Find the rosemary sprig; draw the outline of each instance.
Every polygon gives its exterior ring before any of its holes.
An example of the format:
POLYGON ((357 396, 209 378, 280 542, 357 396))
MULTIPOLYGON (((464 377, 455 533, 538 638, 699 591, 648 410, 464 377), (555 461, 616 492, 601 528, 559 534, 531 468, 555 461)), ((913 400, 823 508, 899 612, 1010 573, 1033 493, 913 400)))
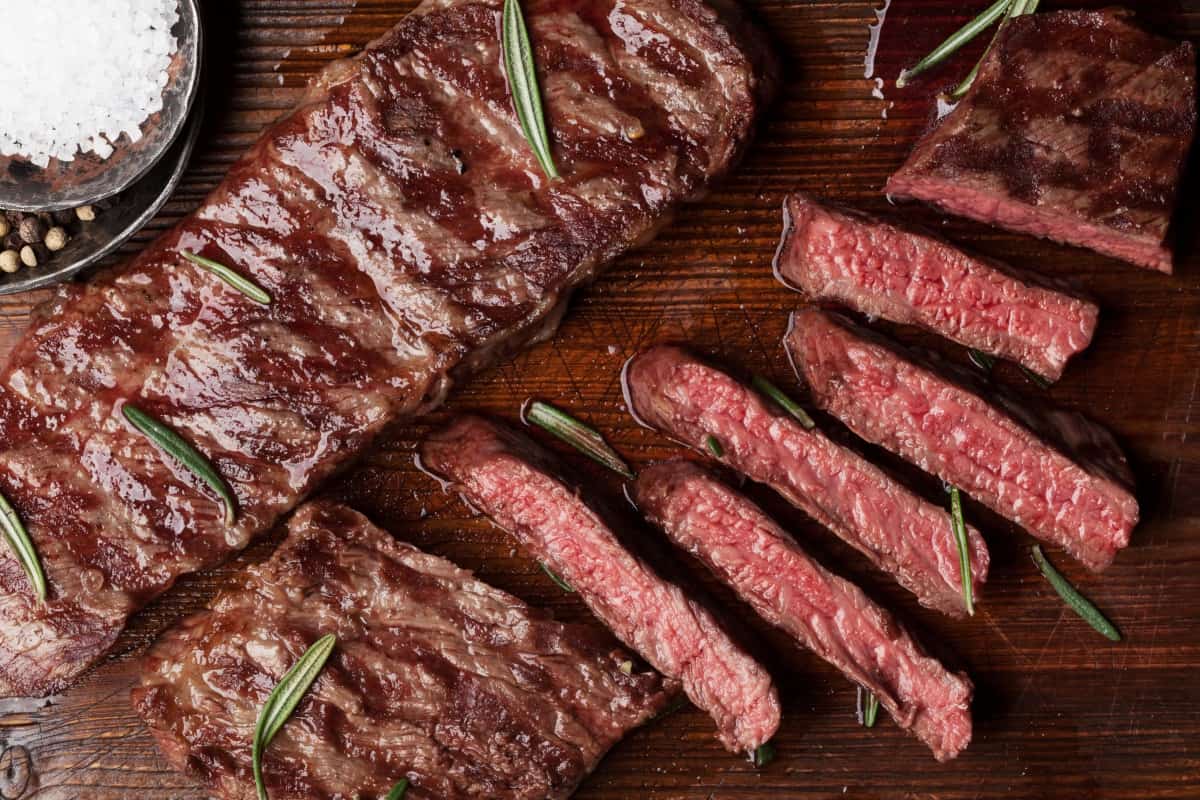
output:
POLYGON ((1007 10, 1006 16, 979 60, 961 83, 948 93, 947 97, 950 101, 955 102, 962 99, 970 89, 980 72, 983 64, 1007 24, 1008 20, 1020 16, 1035 13, 1040 0, 1010 0, 1010 4, 1007 10))
POLYGON ((752 384, 755 389, 772 400, 786 411, 793 417, 805 428, 810 430, 815 427, 815 422, 807 412, 781 390, 762 376, 756 375, 752 379, 752 384))
POLYGON ((964 604, 969 615, 974 616, 973 586, 969 544, 963 513, 960 490, 952 485, 949 490, 951 506, 951 524, 958 551, 964 604))
POLYGON ((233 526, 235 519, 236 499, 228 486, 212 464, 198 451, 175 432, 150 415, 129 403, 124 403, 122 410, 123 414, 128 421, 162 450, 180 462, 211 488, 220 498, 224 507, 224 521, 227 526, 233 526))
POLYGON ((972 348, 968 352, 968 357, 975 366, 985 373, 989 373, 994 369, 996 362, 995 358, 977 349, 972 348))
POLYGON ((858 713, 860 724, 864 727, 869 728, 873 728, 876 723, 879 709, 879 701, 875 694, 859 685, 857 692, 858 713))
POLYGON ((261 305, 269 305, 272 301, 271 295, 256 283, 228 266, 193 253, 184 251, 180 254, 188 261, 210 272, 235 289, 261 305))
POLYGON ((47 582, 35 547, 18 514, 4 495, 0 492, 0 531, 26 573, 31 586, 39 600, 44 603, 47 596, 47 582))
POLYGON ((1013 0, 997 0, 989 8, 958 30, 912 67, 902 70, 896 81, 897 88, 904 88, 911 79, 939 65, 962 47, 971 41, 980 33, 1006 13, 1013 0))
POLYGON ((1122 637, 1118 629, 1051 564, 1045 557, 1039 545, 1034 545, 1031 550, 1032 557, 1039 570, 1066 604, 1095 630, 1113 642, 1120 642, 1122 637))
POLYGON ((1047 390, 1053 385, 1052 382, 1043 376, 1022 365, 1020 368, 1025 377, 1043 390, 1047 390))
POLYGON ((718 458, 724 457, 724 448, 718 439, 712 435, 708 435, 705 441, 705 445, 712 455, 718 458))
POLYGON ((501 25, 503 59, 516 113, 524 135, 543 171, 549 178, 556 179, 559 175, 552 154, 531 47, 525 22, 518 0, 505 0, 501 25))
POLYGON ((402 779, 397 783, 396 783, 386 796, 384 800, 403 800, 409 787, 409 781, 406 779, 402 779))
POLYGON ((269 695, 260 712, 254 734, 252 754, 252 768, 259 800, 268 800, 262 772, 262 759, 264 751, 295 710, 301 699, 315 681, 332 653, 337 641, 335 635, 328 634, 309 647, 283 677, 269 695))
POLYGON ((569 593, 575 593, 575 589, 568 583, 554 572, 543 562, 538 562, 540 567, 551 580, 563 590, 569 593))
POLYGON ((526 407, 523 416, 526 422, 537 425, 599 463, 628 479, 636 477, 632 470, 604 439, 600 433, 566 413, 548 404, 538 401, 534 401, 526 407))
POLYGON ((755 768, 762 768, 768 765, 775 759, 777 752, 775 746, 769 741, 755 748, 751 755, 751 760, 755 768))

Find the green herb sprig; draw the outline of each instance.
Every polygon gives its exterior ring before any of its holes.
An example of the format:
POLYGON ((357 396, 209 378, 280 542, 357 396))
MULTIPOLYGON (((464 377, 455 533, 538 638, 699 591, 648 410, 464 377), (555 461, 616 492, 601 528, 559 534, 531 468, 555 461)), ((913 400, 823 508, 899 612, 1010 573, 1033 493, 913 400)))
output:
POLYGON ((386 796, 384 800, 403 800, 409 787, 409 781, 406 779, 402 779, 397 783, 396 783, 386 796))
POLYGON ((576 590, 562 578, 553 571, 543 562, 538 562, 544 573, 557 585, 563 590, 569 593, 575 593, 576 590))
POLYGON ((723 446, 719 440, 713 435, 708 435, 705 440, 705 446, 714 457, 719 458, 723 457, 725 451, 723 446))
POLYGON ((1005 14, 1008 10, 1013 0, 997 0, 989 8, 958 30, 912 67, 902 70, 896 81, 897 88, 904 88, 911 79, 939 65, 1005 14))
POLYGON ((968 352, 968 357, 973 364, 982 371, 989 374, 994 368, 997 360, 992 356, 972 347, 968 352))
POLYGON ((1030 381, 1043 390, 1047 390, 1053 385, 1051 381, 1043 376, 1024 366, 1019 367, 1023 375, 1030 381))
POLYGON ((1095 630, 1113 642, 1121 642, 1122 636, 1118 629, 1051 564, 1045 557, 1039 545, 1034 545, 1031 550, 1032 557, 1039 570, 1066 604, 1095 630))
POLYGON ((880 704, 876 695, 871 691, 858 686, 857 698, 859 705, 859 714, 860 724, 864 727, 869 728, 873 728, 876 723, 880 704))
POLYGON ((306 651, 287 672, 269 695, 260 712, 254 734, 252 754, 252 768, 257 791, 258 800, 269 800, 263 778, 262 759, 266 748, 294 712, 303 696, 315 681, 332 653, 337 641, 335 635, 328 634, 309 647, 306 651))
POLYGON ((988 55, 1006 26, 1008 21, 1016 17, 1033 13, 1037 10, 1040 0, 1011 0, 1005 17, 983 54, 964 80, 948 93, 947 98, 953 102, 960 100, 965 96, 977 78, 988 55))
POLYGON ((963 511, 960 490, 952 485, 949 489, 951 508, 951 525, 958 552, 964 604, 968 614, 974 616, 973 582, 970 555, 970 548, 963 511))
POLYGON ((516 113, 523 133, 544 173, 551 179, 557 179, 559 175, 553 158, 531 46, 525 21, 518 0, 505 0, 501 26, 503 61, 516 113))
POLYGON ((605 440, 600 433, 559 409, 540 401, 533 401, 527 405, 522 414, 523 418, 527 423, 537 425, 599 463, 628 479, 632 479, 636 476, 626 463, 605 440))
POLYGON ((228 266, 193 253, 185 251, 181 253, 184 259, 215 275, 227 284, 260 305, 269 305, 272 301, 271 295, 256 283, 228 266))
POLYGON ((781 390, 762 376, 756 375, 752 377, 752 385, 758 391, 769 398, 786 411, 806 429, 810 430, 815 427, 815 422, 807 412, 781 390))
POLYGON ((777 753, 776 749, 773 743, 769 741, 755 748, 751 755, 751 760, 755 768, 763 768, 775 760, 777 753))
POLYGON ((46 578, 35 547, 19 515, 4 495, 0 492, 0 531, 27 575, 30 584, 40 602, 46 601, 48 591, 46 578))
POLYGON ((224 522, 226 526, 232 526, 235 520, 236 510, 236 500, 231 490, 212 464, 198 451, 178 434, 150 415, 129 403, 124 403, 122 410, 124 417, 140 432, 152 441, 156 446, 181 463, 206 484, 219 496, 224 508, 224 522))

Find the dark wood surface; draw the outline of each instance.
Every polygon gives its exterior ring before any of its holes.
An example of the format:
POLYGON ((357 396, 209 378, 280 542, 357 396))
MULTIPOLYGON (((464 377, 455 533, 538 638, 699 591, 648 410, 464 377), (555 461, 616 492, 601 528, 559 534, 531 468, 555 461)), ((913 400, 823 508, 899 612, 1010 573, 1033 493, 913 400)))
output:
MULTIPOLYGON (((1111 645, 1065 609, 1027 556, 1031 539, 971 505, 968 509, 993 548, 993 571, 977 617, 956 622, 924 610, 830 535, 765 491, 750 489, 810 550, 896 612, 950 665, 969 671, 977 686, 975 742, 955 763, 937 766, 924 747, 884 719, 871 731, 856 725, 854 686, 757 620, 692 563, 687 570, 759 636, 758 648, 779 682, 785 708, 777 761, 762 771, 720 749, 708 718, 689 708, 640 731, 618 746, 577 796, 583 798, 879 797, 884 798, 1200 798, 1200 256, 1194 207, 1182 216, 1183 256, 1175 277, 1153 274, 1100 257, 904 207, 901 211, 987 253, 1051 274, 1076 278, 1103 303, 1097 342, 1048 394, 1061 405, 1082 410, 1116 430, 1135 467, 1145 517, 1130 547, 1102 577, 1089 575, 1057 553, 1051 557, 1119 624, 1127 639, 1111 645)), ((887 80, 881 100, 865 69, 874 0, 748 0, 754 15, 768 26, 785 64, 784 88, 743 168, 706 202, 685 210, 655 243, 625 258, 577 299, 558 337, 475 381, 452 398, 451 409, 480 409, 515 420, 521 401, 534 395, 558 403, 602 428, 635 465, 677 453, 665 440, 636 426, 624 410, 617 374, 624 360, 652 341, 683 340, 728 363, 758 370, 794 388, 780 343, 788 311, 801 300, 776 284, 770 270, 785 192, 799 187, 881 211, 887 205, 879 190, 931 116, 931 90, 965 73, 982 41, 927 84, 899 93, 890 82, 900 68, 986 4, 981 0, 893 0, 875 66, 887 80)), ((67 694, 47 700, 0 703, 0 798, 201 798, 205 793, 167 769, 127 703, 139 652, 164 627, 203 604, 239 564, 187 580, 135 619, 112 658, 67 694)), ((395 22, 411 5, 383 0, 209 0, 208 121, 198 153, 180 192, 128 253, 195 206, 263 126, 292 105, 306 79, 332 59, 355 52, 395 22)), ((569 620, 591 619, 578 600, 560 590, 505 539, 411 467, 412 450, 426 427, 414 424, 394 432, 330 489, 399 536, 477 570, 483 578, 569 620)), ((1200 37, 1200 1, 1136 3, 1149 26, 1174 35, 1200 37)), ((9 349, 44 292, 0 301, 0 357, 9 349)), ((569 455, 589 482, 617 498, 618 480, 569 455)), ((876 451, 868 451, 937 498, 937 485, 876 451)), ((995 378, 1033 395, 1042 392, 1005 365, 995 378)), ((954 347, 900 330, 900 336, 964 358, 954 347)), ((238 564, 269 553, 270 541, 255 546, 238 564)))

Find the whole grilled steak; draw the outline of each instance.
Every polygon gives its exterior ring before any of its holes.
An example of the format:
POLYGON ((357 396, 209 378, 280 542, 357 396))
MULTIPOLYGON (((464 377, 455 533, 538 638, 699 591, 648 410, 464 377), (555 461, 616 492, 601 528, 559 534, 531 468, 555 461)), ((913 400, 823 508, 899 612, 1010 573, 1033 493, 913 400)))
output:
POLYGON ((327 503, 307 504, 293 517, 288 538, 267 563, 251 568, 207 610, 186 620, 162 637, 147 655, 141 685, 133 691, 134 706, 152 730, 172 767, 192 773, 222 800, 252 800, 251 748, 257 716, 270 691, 311 643, 329 633, 337 636, 337 647, 316 682, 265 752, 263 767, 271 800, 319 800, 356 797, 382 798, 403 777, 412 782, 406 798, 544 799, 568 797, 621 736, 661 711, 670 697, 658 674, 622 670, 629 657, 609 639, 582 626, 561 624, 444 560, 397 541, 348 508, 327 503))
POLYGON ((949 212, 1021 232, 1087 248, 1152 269, 1172 272, 1172 258, 1167 237, 1187 156, 1196 128, 1196 59, 1193 45, 1151 35, 1131 23, 1128 12, 1113 9, 1097 11, 1064 11, 1023 16, 1011 21, 1000 35, 970 91, 958 107, 920 141, 906 163, 887 183, 888 194, 931 202, 949 212))
MULTIPOLYGON (((754 480, 765 483, 860 552, 916 596, 921 604, 958 617, 965 614, 958 554, 948 512, 924 500, 858 454, 830 440, 818 430, 808 430, 729 375, 697 359, 678 347, 661 345, 636 356, 626 367, 625 378, 628 406, 639 420, 701 453, 721 461, 754 480)), ((968 528, 973 580, 976 588, 986 580, 989 558, 985 543, 976 530, 968 528)))
POLYGON ((865 439, 886 448, 953 485, 1042 540, 1060 546, 1093 570, 1102 570, 1126 544, 1138 520, 1138 503, 1128 488, 1133 479, 1117 443, 1108 432, 1075 413, 1025 410, 992 389, 971 387, 922 362, 908 358, 901 349, 840 318, 815 310, 796 312, 785 343, 801 377, 807 381, 816 402, 865 439))
POLYGON ((0 695, 38 695, 60 690, 110 648, 129 616, 184 574, 217 564, 270 526, 333 471, 353 459, 387 423, 421 414, 440 403, 454 382, 554 330, 570 292, 625 250, 652 237, 679 203, 696 197, 730 167, 746 142, 765 87, 755 64, 766 49, 744 43, 716 13, 696 0, 525 2, 561 180, 546 180, 522 135, 503 75, 498 34, 501 0, 429 0, 355 60, 334 64, 317 79, 303 105, 271 128, 197 211, 129 264, 86 285, 69 287, 37 318, 0 378, 0 487, 24 520, 49 575, 50 602, 40 606, 8 547, 0 550, 0 695), (127 401, 159 419, 206 455, 237 496, 237 524, 225 525, 220 504, 200 481, 123 420, 127 401), (274 300, 262 306, 181 257, 186 250, 219 261, 261 284, 274 300))
POLYGON ((689 461, 671 461, 652 466, 639 474, 635 488, 637 506, 679 546, 703 562, 766 620, 779 627, 858 684, 873 693, 901 727, 911 730, 931 748, 938 761, 950 760, 969 744, 972 727, 969 707, 973 688, 967 676, 950 672, 921 648, 889 613, 872 602, 857 586, 827 571, 808 556, 794 540, 750 501, 689 461))
POLYGON ((584 501, 578 488, 560 478, 561 470, 549 454, 528 438, 482 418, 467 416, 426 440, 421 447, 422 466, 449 481, 462 498, 515 537, 525 551, 569 584, 602 622, 664 675, 679 680, 691 701, 714 717, 721 740, 730 751, 752 751, 772 737, 779 725, 780 709, 776 690, 768 673, 732 639, 709 610, 624 547, 613 532, 606 514, 584 501))
POLYGON ((786 200, 784 232, 774 266, 780 279, 818 301, 836 301, 865 314, 928 329, 965 346, 1019 363, 1052 380, 1060 378, 1069 358, 1088 347, 1096 327, 1098 308, 1092 303, 1049 287, 1045 282, 1001 264, 969 255, 934 234, 849 210, 829 206, 803 194, 794 194, 786 200))

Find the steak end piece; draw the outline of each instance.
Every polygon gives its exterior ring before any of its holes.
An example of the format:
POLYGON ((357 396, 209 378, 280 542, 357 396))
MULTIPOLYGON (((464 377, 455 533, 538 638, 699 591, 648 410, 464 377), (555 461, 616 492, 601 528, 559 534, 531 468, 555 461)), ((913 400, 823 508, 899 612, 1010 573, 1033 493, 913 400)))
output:
POLYGON ((61 690, 109 650, 130 616, 183 576, 219 564, 272 526, 336 470, 344 468, 386 427, 439 406, 452 386, 554 330, 571 295, 621 253, 652 238, 681 204, 704 195, 744 150, 771 84, 768 49, 724 1, 720 11, 697 0, 524 1, 560 180, 543 176, 513 109, 498 40, 503 0, 426 0, 356 58, 331 65, 316 79, 301 105, 271 126, 196 211, 129 262, 84 284, 69 284, 34 321, 0 376, 0 488, 25 523, 47 573, 49 601, 38 604, 14 555, 0 547, 0 696, 42 695, 61 690), (125 421, 120 409, 128 401, 157 418, 206 456, 237 497, 237 522, 226 525, 219 497, 125 421), (274 299, 262 306, 184 258, 184 252, 214 259, 257 283, 274 299))
MULTIPOLYGON (((966 615, 957 547, 948 511, 930 503, 855 452, 835 442, 817 429, 809 430, 730 375, 698 359, 679 347, 660 344, 634 357, 625 367, 624 380, 628 407, 640 422, 711 458, 710 438, 720 443, 720 461, 752 479, 768 485, 890 575, 917 597, 921 604, 953 616, 966 615)), ((978 531, 968 525, 971 577, 977 594, 987 577, 990 559, 984 540, 978 531)))
POLYGON ((1124 457, 1111 434, 1078 414, 1020 406, 995 387, 966 384, 967 376, 956 377, 839 316, 812 309, 796 312, 785 343, 801 378, 807 382, 815 402, 863 438, 893 452, 960 489, 1000 515, 1020 525, 1036 537, 1064 549, 1093 570, 1102 570, 1127 543, 1139 517, 1138 504, 1129 487, 1132 479, 1124 457))
POLYGON ((489 420, 467 415, 423 442, 420 463, 439 477, 448 480, 465 501, 514 536, 524 550, 572 586, 597 617, 623 641, 667 677, 679 680, 692 702, 715 718, 722 743, 733 752, 750 752, 768 741, 777 730, 781 713, 776 689, 770 675, 732 638, 712 612, 623 546, 615 534, 606 514, 584 500, 578 488, 564 481, 554 458, 528 438, 489 420))
POLYGON ((924 328, 968 347, 1016 362, 1051 380, 1059 380, 1069 359, 1090 345, 1100 312, 1095 304, 1050 285, 1048 281, 991 260, 969 255, 940 237, 923 230, 823 203, 804 194, 793 194, 784 203, 784 233, 774 263, 780 281, 804 292, 813 301, 836 301, 866 315, 924 328))
POLYGON ((333 633, 338 643, 323 671, 264 754, 265 780, 272 800, 324 800, 331 797, 382 797, 403 777, 412 783, 406 798, 481 800, 567 798, 623 735, 662 711, 671 697, 657 673, 623 669, 630 657, 608 637, 583 626, 561 624, 445 560, 396 541, 348 508, 323 502, 306 505, 292 519, 288 538, 268 561, 250 569, 204 611, 163 635, 146 657, 144 674, 132 700, 173 767, 194 774, 221 800, 247 800, 255 796, 251 765, 252 732, 264 700, 286 671, 317 638, 333 633))
POLYGON ((871 601, 857 586, 829 572, 809 557, 794 540, 749 500, 689 461, 673 461, 654 465, 640 472, 635 485, 636 503, 678 546, 699 559, 764 618, 876 696, 901 727, 909 729, 930 747, 938 761, 950 760, 969 745, 973 729, 969 709, 974 687, 965 675, 953 673, 929 655, 888 612, 871 601))
POLYGON ((999 36, 970 91, 960 104, 920 141, 905 164, 887 183, 887 194, 930 202, 949 212, 1008 229, 1084 247, 1154 270, 1172 272, 1172 255, 1167 242, 1184 168, 1196 129, 1196 56, 1193 44, 1155 36, 1134 25, 1127 11, 1111 9, 1032 14, 1013 19, 999 36))

